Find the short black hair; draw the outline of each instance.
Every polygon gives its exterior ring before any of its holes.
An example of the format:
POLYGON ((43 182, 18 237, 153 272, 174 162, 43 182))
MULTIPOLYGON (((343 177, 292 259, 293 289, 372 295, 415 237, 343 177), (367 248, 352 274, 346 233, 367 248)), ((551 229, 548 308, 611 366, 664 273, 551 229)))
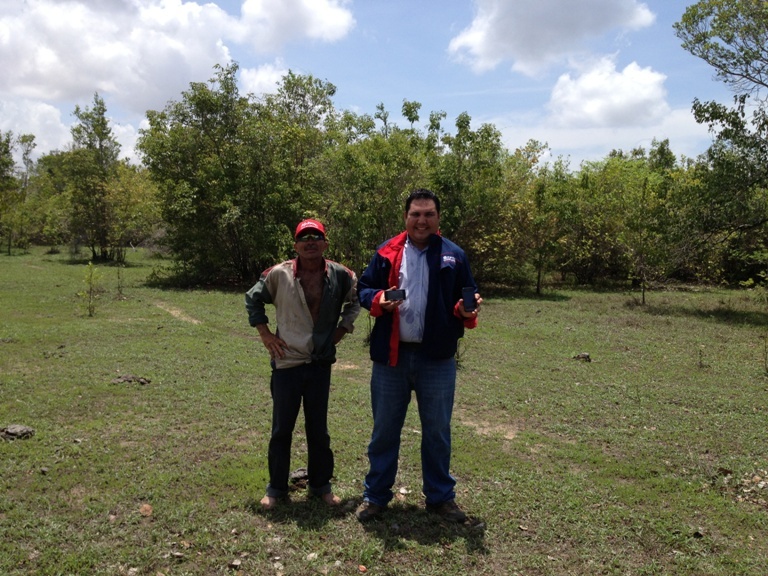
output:
POLYGON ((437 213, 440 214, 440 201, 437 195, 433 192, 427 189, 419 188, 412 191, 406 199, 405 202, 405 213, 407 214, 410 208, 410 206, 413 200, 432 200, 434 201, 437 213))

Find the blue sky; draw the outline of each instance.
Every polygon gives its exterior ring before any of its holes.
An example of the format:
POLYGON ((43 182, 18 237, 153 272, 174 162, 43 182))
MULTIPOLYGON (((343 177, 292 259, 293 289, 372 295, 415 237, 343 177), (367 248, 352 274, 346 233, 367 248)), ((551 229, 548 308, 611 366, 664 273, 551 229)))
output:
POLYGON ((731 102, 728 90, 713 79, 713 69, 683 50, 672 28, 692 1, 676 0, 235 0, 0 0, 0 66, 5 74, 0 86, 0 130, 35 134, 38 154, 67 147, 75 105, 90 106, 96 91, 104 98, 124 155, 135 158, 133 148, 148 109, 160 110, 169 100, 178 100, 190 83, 211 79, 214 65, 236 60, 240 66, 240 87, 243 92, 268 93, 288 70, 324 79, 337 86, 336 107, 372 115, 382 102, 395 123, 406 126, 399 113, 404 99, 420 102, 422 122, 434 111, 446 111, 445 127, 450 131, 458 114, 468 112, 476 129, 482 123, 494 123, 511 151, 532 139, 549 144, 552 157, 565 156, 575 170, 581 161, 600 159, 613 149, 649 148, 653 138, 669 139, 673 153, 691 158, 705 151, 710 141, 706 128, 696 124, 690 112, 693 98, 731 102))

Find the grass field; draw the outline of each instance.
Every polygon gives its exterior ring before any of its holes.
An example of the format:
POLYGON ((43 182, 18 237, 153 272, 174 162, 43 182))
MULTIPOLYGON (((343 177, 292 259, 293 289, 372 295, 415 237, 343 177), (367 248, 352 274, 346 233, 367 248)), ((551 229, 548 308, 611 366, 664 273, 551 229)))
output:
MULTIPOLYGON (((412 408, 404 432, 396 500, 384 518, 362 526, 352 513, 361 496, 371 424, 368 388, 370 364, 364 342, 368 329, 367 312, 361 313, 355 334, 342 343, 334 370, 330 412, 332 445, 336 456, 335 490, 345 501, 340 510, 330 510, 297 489, 290 504, 266 515, 257 509, 266 484, 266 448, 270 425, 268 357, 247 322, 242 290, 159 290, 143 283, 158 262, 132 251, 125 269, 96 266, 98 295, 88 316, 86 262, 36 249, 31 254, 0 255, 0 428, 17 423, 35 428, 32 438, 0 442, 0 574, 209 575, 413 574, 630 575, 765 575, 768 571, 768 373, 766 362, 767 309, 743 292, 700 290, 650 293, 645 307, 630 293, 557 290, 540 297, 489 297, 482 308, 480 328, 468 333, 461 346, 452 464, 460 503, 472 519, 465 525, 446 525, 425 512, 420 491, 419 424, 412 408), (593 362, 572 359, 586 351, 593 362)), ((295 435, 293 469, 307 465, 301 421, 295 435)))

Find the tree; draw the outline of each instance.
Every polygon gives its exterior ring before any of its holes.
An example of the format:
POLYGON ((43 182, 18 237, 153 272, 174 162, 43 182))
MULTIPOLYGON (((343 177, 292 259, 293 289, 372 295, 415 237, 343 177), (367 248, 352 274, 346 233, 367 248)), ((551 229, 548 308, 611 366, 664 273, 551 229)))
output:
POLYGON ((120 151, 120 146, 113 134, 106 114, 107 110, 104 100, 96 93, 94 97, 93 108, 81 109, 79 105, 75 107, 74 115, 78 121, 71 129, 75 149, 85 149, 91 151, 97 167, 107 176, 117 163, 120 151))
POLYGON ((638 175, 644 160, 615 151, 602 161, 584 162, 578 175, 563 202, 562 210, 568 215, 563 222, 566 229, 565 239, 566 245, 562 253, 561 270, 574 275, 578 283, 592 284, 602 280, 624 280, 629 277, 631 265, 628 250, 622 239, 625 229, 627 211, 634 206, 636 192, 642 185, 642 179, 638 175))
MULTIPOLYGON (((697 210, 688 212, 695 238, 701 241, 744 245, 751 244, 756 252, 745 251, 733 264, 738 268, 750 262, 754 265, 754 253, 766 254, 761 242, 754 246, 754 237, 766 238, 768 219, 768 103, 765 91, 768 85, 768 3, 760 0, 702 0, 686 9, 681 21, 675 24, 675 30, 684 48, 713 66, 717 77, 734 91, 734 107, 730 108, 716 102, 693 101, 694 118, 700 123, 707 124, 716 137, 714 144, 696 167, 699 197, 693 198, 697 210)), ((763 254, 759 266, 768 266, 768 260, 763 254)))
POLYGON ((30 241, 40 245, 55 246, 69 243, 71 239, 70 219, 72 214, 71 189, 68 179, 68 166, 70 153, 57 151, 43 155, 30 167, 28 181, 26 201, 30 215, 30 241))
POLYGON ((314 166, 321 179, 318 184, 323 193, 320 197, 317 215, 328 223, 330 242, 329 257, 340 260, 357 271, 362 271, 376 246, 402 229, 403 221, 404 199, 412 189, 424 185, 429 179, 424 149, 419 136, 402 130, 393 130, 387 138, 380 132, 352 143, 343 142, 327 147, 323 155, 314 166))
POLYGON ((413 129, 413 124, 419 121, 419 111, 422 105, 418 102, 414 101, 409 101, 404 99, 402 107, 402 114, 410 124, 410 128, 413 129))
MULTIPOLYGON (((533 260, 536 277, 535 290, 537 295, 542 293, 544 277, 546 273, 555 269, 558 259, 562 259, 561 246, 565 231, 563 223, 567 218, 562 209, 562 203, 573 186, 572 177, 568 172, 566 162, 560 158, 551 166, 544 166, 536 175, 530 186, 526 187, 532 194, 529 200, 530 228, 524 235, 529 240, 531 252, 529 258, 533 260)), ((539 149, 543 152, 543 147, 539 149)))
POLYGON ((72 215, 70 222, 75 240, 82 240, 90 248, 93 260, 111 260, 115 258, 116 248, 110 241, 110 216, 111 210, 107 197, 107 192, 110 180, 114 178, 118 163, 120 146, 113 134, 106 114, 107 110, 104 101, 97 93, 94 97, 93 107, 82 109, 77 105, 74 114, 78 121, 72 128, 73 145, 68 154, 67 176, 71 189, 72 215))
POLYGON ((758 95, 761 89, 768 87, 768 4, 763 0, 701 0, 687 8, 680 22, 674 24, 675 33, 682 41, 682 47, 694 55, 702 59, 715 69, 716 77, 732 88, 737 95, 758 95))
MULTIPOLYGON (((472 202, 463 208, 474 214, 466 219, 477 224, 465 247, 472 256, 478 280, 484 282, 523 286, 531 284, 535 274, 535 249, 536 239, 543 239, 544 234, 542 222, 537 219, 535 193, 546 189, 536 187, 541 156, 547 148, 533 139, 524 146, 510 153, 503 149, 499 159, 500 179, 496 182, 491 178, 479 193, 472 193, 472 202)), ((546 187, 548 193, 552 188, 546 187)))
POLYGON ((114 259, 118 262, 125 262, 125 250, 130 246, 139 245, 161 227, 160 213, 157 188, 150 178, 147 170, 119 162, 114 178, 110 179, 107 186, 105 199, 110 211, 108 234, 108 241, 114 252, 114 259))
MULTIPOLYGON (((187 282, 252 281, 264 268, 290 255, 292 232, 298 220, 313 213, 322 192, 317 186, 318 176, 312 164, 325 148, 327 141, 326 125, 335 126, 339 123, 332 101, 336 86, 313 77, 287 73, 275 94, 266 95, 260 101, 239 95, 236 78, 237 63, 225 67, 217 66, 215 76, 207 83, 192 83, 180 101, 171 103, 161 112, 148 112, 149 128, 141 131, 138 146, 144 162, 160 189, 162 213, 168 228, 168 243, 187 282)), ((345 138, 353 137, 350 123, 345 138)))
POLYGON ((243 129, 247 116, 252 113, 246 98, 240 96, 235 77, 237 65, 216 68, 217 74, 207 83, 191 83, 189 90, 183 93, 181 101, 169 103, 163 111, 148 111, 149 128, 141 130, 137 147, 152 178, 159 188, 161 211, 167 227, 166 241, 179 266, 179 272, 189 277, 189 281, 210 281, 240 273, 250 255, 242 253, 243 214, 257 218, 255 214, 237 202, 237 192, 252 189, 247 179, 248 161, 243 129))
MULTIPOLYGON (((473 270, 479 282, 499 273, 498 263, 490 254, 509 247, 509 238, 498 238, 493 235, 507 228, 509 190, 505 185, 505 168, 509 154, 501 142, 501 134, 493 125, 483 124, 476 130, 471 129, 471 117, 466 112, 459 114, 455 121, 456 133, 443 135, 441 142, 445 149, 434 148, 430 160, 431 176, 435 190, 441 196, 441 228, 447 236, 459 243, 474 261, 473 270)), ((431 132, 438 117, 432 116, 431 132)), ((505 259, 511 260, 508 252, 505 259)))
POLYGON ((389 122, 388 124, 389 112, 385 108, 384 103, 379 103, 376 107, 376 112, 373 117, 379 120, 383 123, 382 131, 385 138, 389 136, 389 122))
POLYGON ((13 235, 13 215, 20 201, 18 190, 18 183, 15 173, 16 166, 13 156, 15 145, 15 139, 12 132, 0 133, 0 231, 6 234, 8 254, 11 254, 13 235))
POLYGON ((28 188, 29 176, 33 165, 31 154, 35 146, 34 135, 23 134, 16 137, 9 131, 4 134, 0 133, 0 234, 4 231, 6 235, 8 255, 14 244, 18 247, 24 249, 28 247, 32 233, 31 212, 28 203, 28 188), (18 148, 21 152, 23 168, 19 169, 16 164, 13 154, 18 148))

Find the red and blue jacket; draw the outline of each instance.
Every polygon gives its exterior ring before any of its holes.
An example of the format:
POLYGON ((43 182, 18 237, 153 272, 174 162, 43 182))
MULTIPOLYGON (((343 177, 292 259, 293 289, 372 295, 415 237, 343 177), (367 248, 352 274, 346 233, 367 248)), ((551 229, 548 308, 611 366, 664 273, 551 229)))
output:
MULTIPOLYGON (((462 287, 473 287, 478 291, 465 253, 458 245, 439 235, 432 235, 427 250, 427 262, 429 273, 429 282, 421 350, 428 357, 435 359, 445 359, 455 356, 459 339, 463 337, 465 328, 474 328, 477 324, 477 317, 466 319, 459 314, 458 308, 462 287)), ((399 311, 385 312, 378 303, 380 292, 397 285, 407 234, 403 232, 380 245, 358 282, 358 292, 360 303, 376 320, 370 337, 370 356, 373 361, 393 366, 397 365, 399 344, 399 311)))

